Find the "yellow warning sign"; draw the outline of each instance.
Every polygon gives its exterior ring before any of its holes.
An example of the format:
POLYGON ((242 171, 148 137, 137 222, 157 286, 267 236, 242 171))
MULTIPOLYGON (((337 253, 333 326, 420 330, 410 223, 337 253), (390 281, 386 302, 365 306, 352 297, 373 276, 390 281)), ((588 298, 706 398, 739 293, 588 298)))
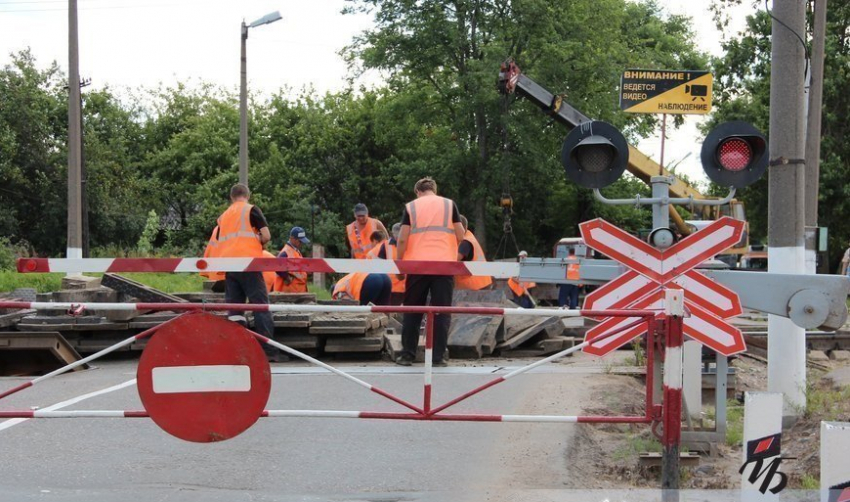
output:
POLYGON ((713 76, 707 71, 681 70, 626 70, 621 77, 620 96, 621 109, 630 113, 681 114, 708 114, 711 110, 713 76))

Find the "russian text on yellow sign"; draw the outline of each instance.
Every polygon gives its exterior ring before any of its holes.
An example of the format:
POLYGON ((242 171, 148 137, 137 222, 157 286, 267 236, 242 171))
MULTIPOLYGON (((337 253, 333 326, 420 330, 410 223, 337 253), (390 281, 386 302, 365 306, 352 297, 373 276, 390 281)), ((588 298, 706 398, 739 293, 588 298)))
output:
POLYGON ((708 114, 711 110, 713 76, 709 73, 680 85, 629 108, 623 110, 628 113, 685 114, 708 114), (706 86, 707 90, 704 96, 692 96, 693 86, 706 86))

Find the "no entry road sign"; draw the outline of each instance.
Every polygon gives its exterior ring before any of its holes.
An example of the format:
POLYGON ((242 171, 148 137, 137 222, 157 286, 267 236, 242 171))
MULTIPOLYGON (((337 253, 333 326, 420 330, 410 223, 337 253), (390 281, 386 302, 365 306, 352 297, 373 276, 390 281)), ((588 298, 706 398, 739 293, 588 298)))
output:
POLYGON ((185 440, 196 442, 214 442, 231 438, 245 431, 259 419, 267 403, 270 394, 271 378, 270 368, 263 351, 256 339, 242 326, 207 313, 190 313, 182 316, 157 331, 149 341, 141 357, 137 372, 137 386, 143 404, 153 421, 168 433, 185 440))
MULTIPOLYGON (((700 264, 740 241, 744 222, 730 218, 721 218, 702 230, 689 236, 665 250, 657 249, 600 218, 580 225, 582 235, 588 246, 625 265, 630 270, 586 296, 583 308, 589 310, 632 308, 639 309, 663 309, 664 288, 684 289, 686 306, 691 314, 684 321, 684 334, 725 355, 731 355, 746 350, 741 332, 723 320, 740 314, 742 310, 738 294, 693 269, 700 264)), ((599 355, 615 350, 645 332, 645 326, 639 325, 585 348, 586 352, 599 355)), ((610 318, 586 332, 586 340, 591 341, 630 323, 626 318, 610 318)))

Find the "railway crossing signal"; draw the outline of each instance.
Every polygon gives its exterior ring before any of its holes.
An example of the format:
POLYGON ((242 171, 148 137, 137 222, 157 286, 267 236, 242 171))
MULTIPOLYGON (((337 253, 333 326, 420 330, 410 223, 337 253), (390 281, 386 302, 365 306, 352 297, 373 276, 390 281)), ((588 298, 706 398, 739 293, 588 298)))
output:
POLYGON ((750 124, 742 121, 732 121, 720 125, 711 131, 704 141, 701 152, 701 159, 705 173, 716 184, 727 187, 743 188, 757 181, 764 173, 768 165, 767 143, 763 134, 750 124))
MULTIPOLYGON (((738 241, 743 230, 743 222, 726 217, 716 221, 704 229, 689 236, 665 250, 657 249, 600 218, 580 225, 581 234, 588 246, 625 265, 630 270, 586 296, 583 308, 587 310, 628 308, 645 309, 663 309, 664 289, 682 289, 685 294, 685 304, 691 315, 684 320, 684 334, 727 356, 746 350, 742 333, 723 319, 739 315, 742 310, 738 296, 735 292, 713 281, 693 268, 738 241)), ((639 325, 585 348, 585 352, 603 356, 646 332, 646 326, 639 325)), ((588 330, 586 340, 591 341, 615 330, 624 328, 631 320, 610 318, 588 330)))
POLYGON ((620 131, 610 124, 599 121, 584 122, 573 129, 566 138, 562 146, 561 161, 567 176, 573 181, 581 186, 592 188, 602 188, 611 184, 621 177, 628 163, 629 153, 628 144, 620 131))

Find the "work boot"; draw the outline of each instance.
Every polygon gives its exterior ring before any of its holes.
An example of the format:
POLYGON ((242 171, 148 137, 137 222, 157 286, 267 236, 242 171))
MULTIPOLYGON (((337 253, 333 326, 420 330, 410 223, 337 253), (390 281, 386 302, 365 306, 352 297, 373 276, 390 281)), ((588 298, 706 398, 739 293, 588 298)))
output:
POLYGON ((448 367, 448 362, 444 360, 440 360, 438 361, 433 361, 432 364, 433 367, 448 367))
POLYGON ((409 355, 407 354, 402 354, 395 359, 395 363, 402 366, 411 366, 413 362, 413 358, 409 355))

